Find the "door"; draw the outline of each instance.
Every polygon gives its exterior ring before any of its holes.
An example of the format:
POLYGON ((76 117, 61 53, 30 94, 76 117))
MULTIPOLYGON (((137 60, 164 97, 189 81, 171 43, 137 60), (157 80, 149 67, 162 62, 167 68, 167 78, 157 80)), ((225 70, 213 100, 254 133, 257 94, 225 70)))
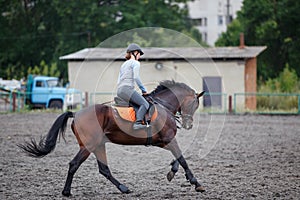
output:
POLYGON ((39 103, 46 104, 48 100, 49 92, 50 92, 48 87, 46 81, 42 80, 36 80, 33 87, 32 92, 32 103, 39 103))
POLYGON ((206 107, 217 107, 221 108, 222 106, 222 81, 221 77, 203 77, 203 89, 206 93, 206 94, 203 98, 203 106, 206 107))

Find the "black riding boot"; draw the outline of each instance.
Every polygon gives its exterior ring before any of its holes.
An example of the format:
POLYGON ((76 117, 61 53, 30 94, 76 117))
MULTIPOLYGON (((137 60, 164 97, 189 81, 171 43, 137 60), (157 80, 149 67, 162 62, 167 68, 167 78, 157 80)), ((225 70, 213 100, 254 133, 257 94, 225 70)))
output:
POLYGON ((143 124, 142 125, 142 121, 147 111, 147 110, 142 104, 138 110, 136 114, 136 121, 133 125, 133 129, 135 130, 147 128, 147 125, 143 124))
POLYGON ((147 125, 143 124, 142 125, 142 121, 136 121, 133 125, 133 129, 135 130, 147 128, 147 125))

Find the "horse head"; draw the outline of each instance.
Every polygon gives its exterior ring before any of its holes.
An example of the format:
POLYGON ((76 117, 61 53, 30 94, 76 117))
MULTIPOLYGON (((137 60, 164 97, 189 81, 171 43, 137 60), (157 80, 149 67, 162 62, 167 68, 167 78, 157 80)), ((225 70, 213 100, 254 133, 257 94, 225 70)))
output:
POLYGON ((193 116, 196 110, 198 109, 199 105, 199 98, 204 95, 204 91, 200 93, 195 93, 184 97, 182 102, 180 105, 179 112, 181 113, 182 119, 182 127, 188 130, 192 128, 193 126, 193 116))
POLYGON ((193 116, 195 112, 199 106, 199 99, 205 92, 197 93, 187 85, 183 83, 179 83, 172 81, 167 80, 160 82, 159 86, 150 94, 158 102, 174 114, 178 112, 181 114, 182 120, 182 127, 186 129, 191 129, 193 125, 193 116))

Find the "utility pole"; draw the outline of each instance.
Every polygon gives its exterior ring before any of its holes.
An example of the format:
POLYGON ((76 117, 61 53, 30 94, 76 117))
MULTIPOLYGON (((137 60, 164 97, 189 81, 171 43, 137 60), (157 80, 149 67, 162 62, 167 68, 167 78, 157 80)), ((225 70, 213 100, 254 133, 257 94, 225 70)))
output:
POLYGON ((91 43, 91 32, 89 31, 87 31, 87 35, 88 47, 90 47, 91 43))
POLYGON ((230 22, 230 0, 227 0, 226 9, 226 25, 227 27, 230 22))

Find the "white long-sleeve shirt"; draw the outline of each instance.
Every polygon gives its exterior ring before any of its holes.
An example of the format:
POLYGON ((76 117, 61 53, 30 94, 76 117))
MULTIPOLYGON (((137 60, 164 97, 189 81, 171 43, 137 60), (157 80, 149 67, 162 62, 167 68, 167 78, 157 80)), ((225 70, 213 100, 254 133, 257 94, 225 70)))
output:
POLYGON ((118 80, 118 88, 125 86, 127 86, 133 89, 134 89, 135 83, 141 89, 142 93, 146 93, 146 90, 144 86, 141 81, 139 74, 140 68, 140 62, 132 59, 125 61, 122 65, 120 69, 118 80))

